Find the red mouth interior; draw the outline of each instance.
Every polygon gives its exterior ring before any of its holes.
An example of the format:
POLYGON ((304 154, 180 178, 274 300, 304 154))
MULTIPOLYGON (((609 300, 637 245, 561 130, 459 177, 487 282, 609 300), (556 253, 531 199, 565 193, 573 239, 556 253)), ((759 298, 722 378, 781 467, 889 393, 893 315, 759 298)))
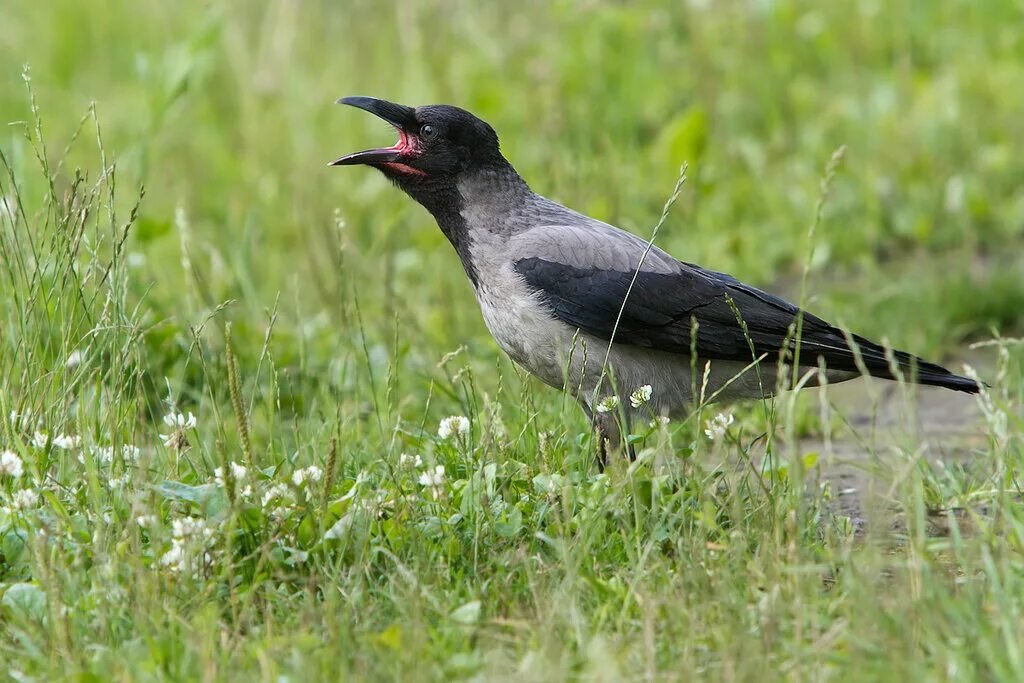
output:
MULTIPOLYGON (((413 156, 417 155, 419 151, 416 144, 416 138, 408 136, 405 131, 398 129, 399 140, 394 145, 387 149, 387 151, 393 151, 404 156, 413 156)), ((427 176, 427 174, 423 171, 412 167, 400 162, 385 162, 383 165, 399 172, 409 175, 427 176)))
POLYGON ((398 129, 399 140, 393 145, 385 149, 401 154, 414 153, 416 150, 414 139, 408 136, 405 131, 398 129))

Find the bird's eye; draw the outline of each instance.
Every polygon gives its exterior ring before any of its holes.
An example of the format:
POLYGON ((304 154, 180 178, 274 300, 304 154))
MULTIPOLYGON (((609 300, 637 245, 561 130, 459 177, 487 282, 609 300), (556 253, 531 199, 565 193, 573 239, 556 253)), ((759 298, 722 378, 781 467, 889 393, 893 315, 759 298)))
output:
POLYGON ((429 139, 433 139, 437 134, 437 129, 433 126, 429 124, 426 124, 421 127, 420 132, 422 138, 429 139))

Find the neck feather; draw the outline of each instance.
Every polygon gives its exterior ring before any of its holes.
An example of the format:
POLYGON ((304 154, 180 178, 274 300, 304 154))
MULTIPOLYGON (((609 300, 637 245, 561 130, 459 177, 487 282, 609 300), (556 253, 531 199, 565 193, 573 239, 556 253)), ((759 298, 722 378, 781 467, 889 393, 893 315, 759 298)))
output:
POLYGON ((498 230, 504 222, 500 219, 511 215, 520 201, 531 193, 529 187, 508 162, 503 159, 499 163, 457 175, 431 176, 388 175, 391 180, 432 214, 441 230, 454 247, 471 282, 477 286, 478 276, 470 254, 470 245, 473 230, 484 224, 489 224, 491 230, 498 230), (487 215, 487 220, 480 221, 481 214, 487 215))

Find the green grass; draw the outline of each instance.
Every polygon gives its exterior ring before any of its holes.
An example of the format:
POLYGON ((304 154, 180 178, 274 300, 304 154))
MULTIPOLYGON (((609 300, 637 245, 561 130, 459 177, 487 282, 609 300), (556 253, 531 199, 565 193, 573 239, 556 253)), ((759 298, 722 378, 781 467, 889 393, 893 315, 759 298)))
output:
POLYGON ((1017 476, 1024 462, 1024 319, 1024 37, 1020 7, 1011 2, 540 3, 192 2, 50 0, 4 7, 0 43, 0 249, 0 448, 22 463, 22 475, 0 474, 0 650, 11 680, 643 679, 648 680, 1015 680, 1024 663, 1024 519, 1017 476), (507 155, 538 192, 648 236, 685 160, 690 176, 657 241, 675 255, 797 297, 806 264, 809 307, 857 331, 956 367, 967 358, 991 385, 981 400, 865 380, 746 406, 707 406, 689 420, 637 434, 641 458, 596 472, 587 423, 571 399, 525 378, 490 342, 456 257, 426 214, 370 170, 324 168, 327 160, 391 138, 372 118, 331 104, 350 93, 466 106, 496 126, 507 155), (824 167, 839 145, 848 146, 809 245, 824 167), (850 511, 837 473, 843 463, 857 473, 863 508, 850 511), (707 439, 704 424, 720 410, 737 416, 724 438, 707 439), (451 414, 468 417, 469 433, 442 439, 438 424, 451 414), (178 432, 163 417, 178 412, 197 420, 178 432))

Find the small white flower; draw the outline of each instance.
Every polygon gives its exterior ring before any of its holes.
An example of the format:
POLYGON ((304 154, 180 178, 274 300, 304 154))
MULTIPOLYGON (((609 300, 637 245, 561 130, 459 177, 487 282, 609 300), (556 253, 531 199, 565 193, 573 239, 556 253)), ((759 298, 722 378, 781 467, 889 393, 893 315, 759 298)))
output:
MULTIPOLYGON (((232 476, 235 481, 243 480, 247 474, 247 468, 244 466, 232 460, 229 464, 231 469, 232 476)), ((214 469, 215 483, 220 486, 224 486, 224 481, 223 477, 224 471, 222 467, 218 467, 214 469)))
POLYGON ((23 473, 23 463, 19 456, 15 453, 6 449, 0 455, 0 476, 8 475, 16 479, 21 477, 23 473))
POLYGON ((630 402, 633 408, 638 408, 646 403, 651 399, 653 391, 650 383, 639 387, 630 394, 630 402))
POLYGON ((297 470, 293 473, 292 480, 295 486, 302 486, 306 481, 313 483, 318 482, 322 479, 323 472, 321 468, 314 465, 312 465, 306 468, 297 470))
POLYGON ((77 349, 68 355, 65 364, 67 368, 73 368, 80 364, 84 358, 86 353, 81 350, 77 349))
POLYGON ((34 489, 23 489, 16 492, 13 499, 14 507, 20 510, 24 510, 36 507, 39 501, 39 495, 34 489))
POLYGON ((178 429, 192 429, 196 427, 197 423, 194 414, 190 411, 187 415, 176 412, 172 412, 164 416, 163 420, 166 425, 178 429))
POLYGON ((53 445, 57 448, 64 450, 67 450, 75 448, 80 444, 80 437, 71 435, 60 434, 53 438, 53 445))
POLYGON ((206 552, 212 543, 214 532, 203 520, 187 517, 176 519, 172 523, 172 544, 170 549, 161 556, 160 563, 175 572, 180 572, 189 567, 190 561, 198 563, 207 564, 211 561, 210 553, 206 552))
POLYGON ((442 439, 447 439, 456 434, 460 436, 468 434, 470 427, 470 421, 465 416, 458 415, 446 417, 440 421, 438 429, 438 436, 442 439))
POLYGON ((156 517, 153 515, 138 515, 135 520, 139 527, 145 529, 149 529, 153 527, 156 523, 156 517))
POLYGON ((171 433, 169 434, 161 434, 159 435, 164 446, 169 447, 176 442, 177 433, 171 433))
POLYGON ((284 483, 278 483, 267 490, 262 497, 262 505, 265 507, 272 501, 276 499, 285 499, 289 498, 291 493, 289 488, 284 483))
POLYGON ((720 413, 713 418, 706 421, 705 435, 711 440, 721 439, 725 435, 728 428, 734 421, 733 414, 728 414, 720 413))
POLYGON ((200 539, 207 540, 212 537, 213 533, 212 529, 208 527, 204 520, 190 517, 176 518, 172 523, 172 536, 177 539, 200 539))
MULTIPOLYGON (((110 464, 113 459, 113 447, 92 446, 90 450, 94 460, 99 465, 110 464)), ((80 463, 85 464, 86 459, 84 453, 79 453, 77 458, 80 463)))
POLYGON ((49 437, 47 433, 39 431, 35 431, 32 440, 33 444, 36 448, 43 449, 48 445, 49 441, 49 437))
POLYGON ((445 469, 443 465, 436 465, 433 469, 429 469, 420 475, 419 482, 421 485, 437 489, 444 483, 445 477, 445 469))
POLYGON ((172 543, 172 547, 161 557, 160 561, 162 565, 167 566, 173 570, 178 571, 182 570, 187 559, 182 544, 178 543, 172 543))
POLYGON ((129 473, 125 473, 118 477, 112 477, 108 479, 108 487, 111 489, 116 489, 120 488, 124 486, 129 482, 130 478, 129 473))
POLYGON ((618 397, 614 395, 609 395, 600 400, 597 404, 596 407, 597 412, 602 413, 607 413, 613 411, 618 407, 619 401, 618 397))
POLYGON ((126 444, 122 446, 122 453, 125 460, 136 464, 140 458, 141 454, 140 448, 134 445, 126 444))
POLYGON ((413 455, 402 453, 399 459, 399 466, 404 467, 419 468, 422 464, 422 458, 418 455, 413 455))
POLYGON ((650 421, 650 426, 652 427, 667 426, 670 422, 670 417, 662 415, 656 417, 650 421))

